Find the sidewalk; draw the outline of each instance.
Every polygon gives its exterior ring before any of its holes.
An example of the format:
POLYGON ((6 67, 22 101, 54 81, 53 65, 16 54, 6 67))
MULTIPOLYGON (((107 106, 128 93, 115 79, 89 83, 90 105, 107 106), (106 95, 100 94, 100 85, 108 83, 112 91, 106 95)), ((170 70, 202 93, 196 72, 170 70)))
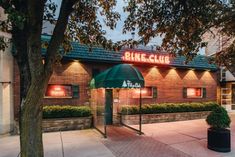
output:
MULTIPOLYGON (((114 156, 111 151, 110 151, 101 143, 102 137, 96 130, 90 129, 89 130, 75 131, 60 132, 48 133, 43 134, 44 146, 44 151, 45 157, 114 157, 114 156)), ((8 136, 4 137, 0 137, 0 157, 16 157, 19 153, 19 136, 8 136)))
MULTIPOLYGON (((145 124, 142 127, 144 132, 146 136, 154 138, 155 140, 163 143, 169 146, 185 153, 193 157, 235 157, 235 142, 234 144, 235 138, 235 114, 231 114, 231 139, 231 152, 227 153, 221 153, 213 151, 207 149, 207 130, 208 126, 206 123, 205 119, 193 120, 186 121, 172 122, 163 123, 145 124)), ((137 127, 139 126, 135 126, 133 127, 137 127)))
MULTIPOLYGON (((208 157, 235 157, 235 134, 234 136, 235 128, 235 115, 232 115, 231 132, 232 151, 229 153, 219 153, 207 149, 207 126, 204 119, 196 120, 163 123, 147 124, 143 124, 143 131, 146 135, 140 136, 133 131, 123 127, 110 126, 107 128, 108 134, 108 138, 104 139, 99 132, 93 129, 77 131, 56 132, 43 134, 44 150, 45 157, 208 157)), ((0 136, 0 157, 17 157, 19 153, 19 136, 0 136)))
MULTIPOLYGON (((154 157, 158 156, 161 157, 187 157, 189 156, 181 152, 162 143, 157 141, 152 138, 144 136, 140 136, 131 130, 123 127, 108 127, 108 138, 104 139, 97 131, 93 129, 78 131, 57 132, 51 133, 43 133, 44 151, 45 157, 116 157, 154 157)), ((7 136, 3 137, 0 137, 0 157, 17 157, 19 153, 19 136, 7 136)))
POLYGON ((169 146, 161 142, 154 139, 154 138, 143 135, 142 136, 138 135, 137 134, 137 133, 124 127, 110 126, 107 129, 107 131, 108 139, 104 141, 103 142, 106 147, 111 150, 116 157, 190 157, 190 156, 183 152, 169 146))

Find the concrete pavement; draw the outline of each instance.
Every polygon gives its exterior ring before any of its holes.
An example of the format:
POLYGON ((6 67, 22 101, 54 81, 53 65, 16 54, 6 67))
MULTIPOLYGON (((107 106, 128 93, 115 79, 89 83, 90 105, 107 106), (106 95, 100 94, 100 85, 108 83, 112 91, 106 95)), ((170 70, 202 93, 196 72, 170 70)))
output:
MULTIPOLYGON (((90 129, 89 130, 73 131, 60 132, 46 133, 43 134, 44 147, 44 151, 45 157, 114 157, 114 156, 111 151, 104 146, 101 141, 103 138, 96 130, 90 129)), ((3 137, 0 137, 0 157, 17 157, 19 153, 19 136, 7 136, 3 137)))
MULTIPOLYGON (((219 153, 207 149, 207 129, 208 127, 204 119, 177 122, 163 123, 147 124, 143 125, 143 131, 146 135, 140 136, 133 131, 123 127, 116 127, 112 126, 107 129, 109 138, 105 139, 100 135, 100 133, 93 129, 78 131, 55 132, 43 134, 44 150, 45 157, 118 157, 189 157, 235 157, 235 145, 233 141, 235 141, 235 115, 232 115, 231 133, 232 151, 229 153, 219 153)), ((19 136, 11 136, 0 136, 0 157, 17 157, 19 153, 19 136)))
POLYGON ((190 156, 186 154, 161 142, 156 140, 151 137, 145 136, 140 136, 135 132, 126 128, 122 127, 109 126, 107 129, 108 140, 103 141, 104 145, 110 150, 111 150, 116 157, 188 157, 190 156))
MULTIPOLYGON (((231 141, 232 151, 228 153, 220 153, 207 149, 207 128, 210 127, 206 124, 205 119, 194 120, 186 121, 172 122, 164 123, 144 124, 143 127, 143 131, 145 134, 145 136, 151 137, 153 138, 157 141, 161 142, 186 154, 193 157, 235 157, 235 142, 234 144, 235 138, 235 114, 232 114, 231 117, 232 122, 231 125, 231 141)), ((137 126, 132 126, 135 127, 139 127, 137 126)))

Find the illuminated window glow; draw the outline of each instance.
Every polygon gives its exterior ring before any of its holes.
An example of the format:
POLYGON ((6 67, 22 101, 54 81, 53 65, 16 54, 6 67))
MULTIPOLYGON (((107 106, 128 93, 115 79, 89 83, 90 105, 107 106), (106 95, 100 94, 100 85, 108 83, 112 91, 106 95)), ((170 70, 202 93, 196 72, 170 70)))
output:
POLYGON ((50 98, 71 98, 72 96, 72 89, 71 85, 48 85, 45 95, 45 97, 50 98))
MULTIPOLYGON (((153 96, 153 88, 151 87, 146 87, 141 89, 142 98, 152 98, 153 96)), ((140 96, 140 89, 132 89, 134 90, 133 94, 133 98, 139 98, 140 96)))
POLYGON ((187 88, 187 98, 202 98, 203 94, 202 92, 202 88, 187 88))

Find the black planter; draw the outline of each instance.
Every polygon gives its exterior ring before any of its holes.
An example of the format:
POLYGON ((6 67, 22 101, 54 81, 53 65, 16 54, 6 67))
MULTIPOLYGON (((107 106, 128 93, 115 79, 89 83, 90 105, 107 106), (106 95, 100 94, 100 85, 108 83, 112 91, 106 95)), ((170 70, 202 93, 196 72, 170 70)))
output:
POLYGON ((217 129, 209 128, 208 131, 208 146, 207 144, 208 149, 209 149, 220 152, 230 152, 231 150, 231 139, 230 130, 226 129, 217 129))

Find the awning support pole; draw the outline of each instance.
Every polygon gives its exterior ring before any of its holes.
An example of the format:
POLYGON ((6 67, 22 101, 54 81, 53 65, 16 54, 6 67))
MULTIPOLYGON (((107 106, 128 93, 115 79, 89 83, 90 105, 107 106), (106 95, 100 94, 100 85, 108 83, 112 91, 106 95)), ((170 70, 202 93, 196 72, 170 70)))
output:
POLYGON ((140 87, 140 93, 139 106, 139 135, 143 134, 142 133, 142 92, 140 87))

